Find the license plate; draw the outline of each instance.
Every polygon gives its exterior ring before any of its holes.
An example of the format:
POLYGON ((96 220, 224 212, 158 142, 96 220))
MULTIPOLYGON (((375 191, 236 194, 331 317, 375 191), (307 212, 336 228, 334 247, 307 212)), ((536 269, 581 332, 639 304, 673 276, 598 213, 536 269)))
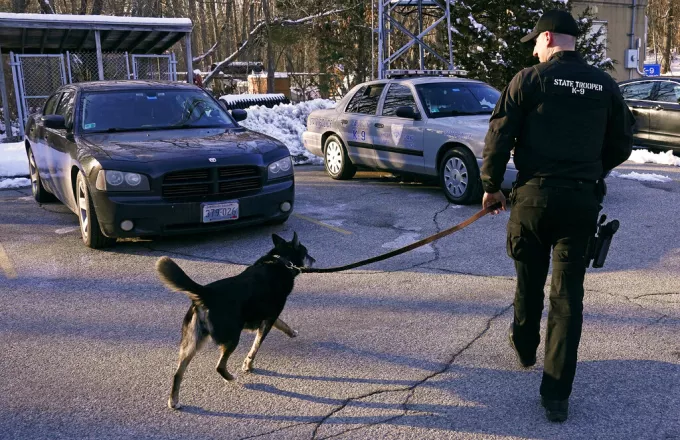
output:
POLYGON ((232 202, 206 203, 201 204, 202 210, 202 222, 206 223, 233 220, 239 219, 239 201, 234 201, 232 202))

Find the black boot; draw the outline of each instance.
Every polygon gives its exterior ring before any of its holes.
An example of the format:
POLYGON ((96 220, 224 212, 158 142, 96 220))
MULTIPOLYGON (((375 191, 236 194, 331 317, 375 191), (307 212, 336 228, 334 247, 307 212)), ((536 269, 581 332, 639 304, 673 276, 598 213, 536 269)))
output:
POLYGON ((513 337, 513 323, 511 323, 508 331, 508 335, 509 343, 511 347, 514 351, 518 360, 518 361, 523 368, 528 368, 532 366, 536 363, 536 358, 535 354, 530 358, 526 359, 521 356, 515 345, 513 337))
POLYGON ((568 399, 560 400, 553 400, 545 398, 541 395, 541 404, 545 409, 547 419, 552 422, 558 422, 560 423, 566 421, 568 417, 568 399))

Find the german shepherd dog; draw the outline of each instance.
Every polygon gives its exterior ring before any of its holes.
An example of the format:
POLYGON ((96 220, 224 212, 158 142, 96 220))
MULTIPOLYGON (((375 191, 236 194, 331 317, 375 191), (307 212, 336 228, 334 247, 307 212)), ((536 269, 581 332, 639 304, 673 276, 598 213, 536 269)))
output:
POLYGON ((184 372, 197 351, 209 335, 219 347, 222 353, 216 369, 225 381, 232 381, 236 378, 227 371, 227 361, 238 345, 241 333, 244 329, 257 331, 253 346, 242 364, 242 371, 250 373, 258 349, 273 326, 292 338, 298 334, 279 318, 288 296, 292 292, 295 277, 299 274, 302 267, 311 267, 315 260, 309 255, 307 250, 299 241, 295 232, 292 241, 288 242, 276 234, 272 235, 274 248, 238 275, 220 280, 203 286, 195 282, 169 257, 161 257, 156 265, 160 280, 170 289, 184 293, 191 299, 192 303, 183 321, 178 367, 175 373, 168 405, 171 409, 179 409, 179 391, 184 372))

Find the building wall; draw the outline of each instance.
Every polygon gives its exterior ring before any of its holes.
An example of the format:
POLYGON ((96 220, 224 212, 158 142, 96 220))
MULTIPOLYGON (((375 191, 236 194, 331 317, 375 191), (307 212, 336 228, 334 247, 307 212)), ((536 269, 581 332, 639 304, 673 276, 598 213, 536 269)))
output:
POLYGON ((627 49, 634 48, 637 44, 637 39, 641 38, 641 45, 639 53, 639 68, 642 72, 646 50, 646 21, 645 17, 647 0, 617 0, 583 1, 572 0, 572 14, 576 17, 588 6, 597 11, 593 14, 599 21, 606 21, 607 33, 607 56, 615 61, 614 70, 609 72, 614 79, 618 81, 642 76, 634 69, 625 69, 625 53, 627 49), (633 45, 630 38, 633 3, 635 3, 635 23, 633 45))

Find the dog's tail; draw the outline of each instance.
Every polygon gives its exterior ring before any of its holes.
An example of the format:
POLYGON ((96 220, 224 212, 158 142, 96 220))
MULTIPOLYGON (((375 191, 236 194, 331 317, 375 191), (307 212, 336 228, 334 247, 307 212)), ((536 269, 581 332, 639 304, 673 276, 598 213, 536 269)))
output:
POLYGON ((159 259, 156 264, 156 269, 160 279, 168 288, 185 294, 195 303, 203 306, 206 288, 197 283, 190 278, 173 260, 165 256, 159 259))

